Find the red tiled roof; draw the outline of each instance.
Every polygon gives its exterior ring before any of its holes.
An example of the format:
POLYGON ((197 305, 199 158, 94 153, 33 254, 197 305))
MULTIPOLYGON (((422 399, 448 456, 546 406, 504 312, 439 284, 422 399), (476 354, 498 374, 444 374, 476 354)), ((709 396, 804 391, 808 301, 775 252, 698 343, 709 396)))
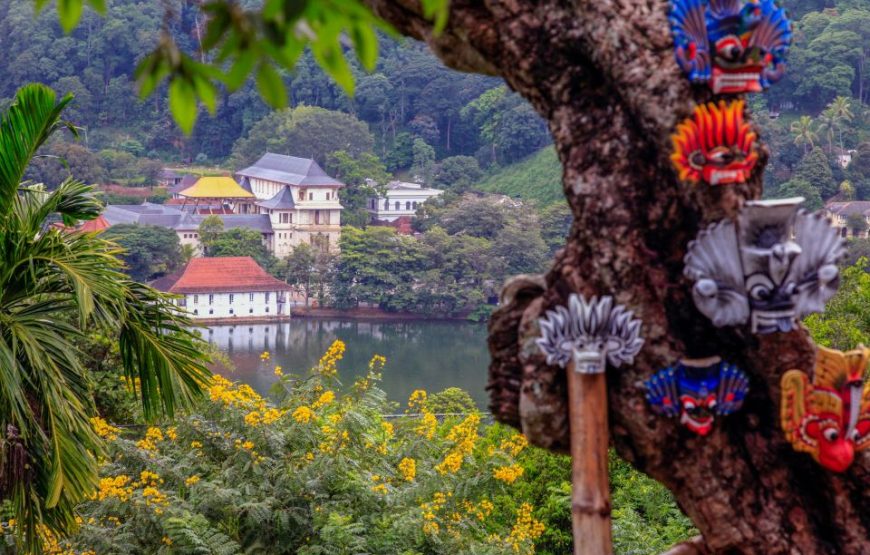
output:
POLYGON ((87 232, 92 232, 101 231, 110 227, 109 222, 101 215, 96 218, 85 222, 78 228, 78 231, 87 232))
POLYGON ((178 294, 195 293, 285 291, 291 288, 284 282, 273 277, 260 267, 251 257, 217 257, 215 258, 195 258, 190 261, 179 279, 169 288, 169 292, 178 294))

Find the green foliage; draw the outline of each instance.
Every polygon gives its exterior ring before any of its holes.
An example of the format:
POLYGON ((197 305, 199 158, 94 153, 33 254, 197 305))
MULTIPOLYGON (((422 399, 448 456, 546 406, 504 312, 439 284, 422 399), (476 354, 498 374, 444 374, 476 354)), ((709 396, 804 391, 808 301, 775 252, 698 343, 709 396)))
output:
POLYGON ((324 165, 331 154, 342 151, 355 158, 372 150, 374 140, 366 125, 351 115, 317 107, 301 106, 296 108, 272 112, 253 125, 246 137, 237 141, 233 148, 232 159, 234 166, 241 168, 254 162, 265 152, 272 152, 307 158, 313 158, 324 165))
POLYGON ((254 229, 237 227, 225 230, 221 217, 214 215, 203 219, 199 228, 199 237, 206 257, 232 257, 247 256, 252 258, 264 269, 271 270, 276 263, 276 261, 266 248, 262 234, 254 229))
POLYGON ((144 283, 173 272, 180 268, 183 262, 180 244, 177 233, 171 229, 153 226, 130 224, 119 224, 111 227, 103 232, 103 238, 116 243, 125 250, 121 256, 124 261, 126 268, 126 272, 132 279, 144 283))
POLYGON ((839 291, 827 304, 824 313, 810 315, 804 322, 816 342, 821 345, 842 350, 852 349, 859 344, 870 345, 870 274, 867 270, 869 263, 867 258, 861 258, 853 265, 841 270, 841 281, 839 291))
POLYGON ((411 171, 414 176, 419 178, 422 183, 429 184, 432 182, 433 174, 435 167, 435 151, 427 142, 420 138, 414 140, 412 147, 412 164, 411 171))
POLYGON ((343 182, 347 186, 339 190, 339 198, 343 207, 341 220, 342 225, 349 225, 357 227, 365 227, 371 219, 366 207, 368 199, 376 194, 378 187, 383 188, 388 182, 390 178, 383 163, 378 157, 370 153, 363 153, 355 158, 346 151, 340 150, 329 154, 325 169, 329 174, 343 182))
POLYGON ((446 158, 440 161, 437 165, 434 177, 434 185, 440 187, 446 188, 456 192, 463 192, 467 190, 480 180, 483 175, 478 162, 474 157, 460 155, 446 158))
POLYGON ((87 372, 74 343, 92 329, 111 329, 118 334, 119 358, 126 378, 136 377, 144 415, 150 419, 159 414, 174 415, 176 407, 190 405, 208 375, 198 339, 186 330, 191 322, 175 313, 171 300, 154 290, 133 282, 121 273, 118 247, 95 234, 69 233, 44 226, 49 218, 58 216, 68 225, 98 217, 102 207, 92 196, 92 188, 67 178, 53 192, 20 182, 32 157, 54 132, 66 126, 59 117, 69 98, 58 101, 54 91, 40 84, 22 88, 0 122, 0 300, 0 421, 7 464, 0 490, 17 522, 16 537, 26 553, 40 553, 45 535, 37 532, 43 523, 50 534, 64 534, 75 528, 74 505, 90 496, 97 479, 96 457, 103 447, 87 421, 92 412, 87 372))
POLYGON ((834 179, 830 164, 827 157, 820 147, 816 147, 801 160, 797 167, 794 175, 796 179, 802 179, 809 183, 818 190, 822 198, 828 198, 837 193, 838 189, 836 181, 834 179))
MULTIPOLYGON (((375 355, 370 363, 368 375, 342 388, 335 377, 335 365, 343 356, 344 345, 337 341, 309 374, 282 376, 274 388, 275 403, 262 399, 248 387, 218 377, 209 390, 209 398, 189 414, 163 427, 135 428, 125 433, 102 421, 96 428, 110 439, 98 495, 78 507, 84 525, 62 548, 109 554, 182 552, 187 553, 295 553, 314 554, 353 553, 401 553, 562 554, 571 552, 570 513, 570 459, 528 445, 516 431, 497 424, 483 424, 467 394, 454 388, 432 395, 415 390, 402 417, 384 417, 398 411, 377 386, 385 360, 375 355), (438 419, 434 412, 463 413, 438 419)), ((615 540, 622 553, 653 554, 695 532, 664 489, 614 457, 611 462, 615 540)))
POLYGON ((503 194, 524 199, 537 201, 540 205, 545 206, 557 203, 564 203, 564 195, 562 191, 562 169, 553 147, 546 147, 533 155, 515 164, 497 169, 478 183, 474 188, 484 191, 503 194))
POLYGON ((776 194, 776 198, 785 198, 802 197, 806 199, 802 206, 806 209, 812 211, 820 209, 824 206, 819 190, 807 180, 803 178, 795 177, 781 185, 776 194))

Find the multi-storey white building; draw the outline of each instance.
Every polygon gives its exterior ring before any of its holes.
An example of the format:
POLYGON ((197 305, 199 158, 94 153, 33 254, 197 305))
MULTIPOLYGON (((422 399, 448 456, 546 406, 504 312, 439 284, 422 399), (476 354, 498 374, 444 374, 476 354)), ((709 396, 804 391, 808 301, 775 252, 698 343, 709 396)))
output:
POLYGON ((237 172, 241 186, 252 193, 256 198, 254 211, 269 215, 273 232, 273 254, 280 258, 289 254, 297 244, 309 243, 318 248, 329 251, 337 249, 340 232, 341 205, 338 196, 338 190, 345 185, 329 176, 314 160, 271 153, 267 153, 253 165, 237 172))
POLYGON ((265 320, 285 318, 290 315, 289 297, 291 288, 288 284, 271 276, 250 257, 217 257, 213 258, 193 258, 181 273, 162 278, 152 283, 156 289, 182 296, 175 303, 187 312, 195 319, 206 320, 220 319, 233 320, 265 320))
POLYGON ((369 198, 367 208, 374 221, 392 222, 403 216, 414 217, 417 209, 422 203, 431 198, 442 194, 444 190, 424 187, 419 184, 407 182, 394 181, 387 184, 385 194, 369 198))

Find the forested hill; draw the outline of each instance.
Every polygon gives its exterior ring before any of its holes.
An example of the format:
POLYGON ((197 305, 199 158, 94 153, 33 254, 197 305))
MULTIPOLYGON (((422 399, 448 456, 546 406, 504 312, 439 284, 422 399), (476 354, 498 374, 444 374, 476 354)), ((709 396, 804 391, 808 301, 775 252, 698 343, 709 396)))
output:
MULTIPOLYGON (((355 67, 357 87, 355 98, 349 98, 319 70, 310 56, 304 56, 295 72, 284 76, 292 109, 275 115, 260 99, 252 83, 221 99, 216 117, 201 116, 191 137, 182 136, 170 119, 164 90, 143 101, 137 100, 133 75, 136 64, 155 42, 162 22, 164 2, 149 0, 111 0, 105 18, 87 10, 81 23, 70 36, 63 35, 52 8, 34 18, 32 1, 0 1, 0 109, 7 105, 17 88, 31 80, 45 83, 62 92, 73 92, 77 98, 68 115, 86 130, 79 145, 53 146, 82 180, 124 182, 137 178, 147 181, 159 165, 172 162, 233 166, 266 148, 290 154, 315 157, 348 182, 385 170, 404 178, 415 177, 446 188, 476 188, 517 195, 525 188, 544 187, 529 196, 547 202, 553 199, 552 171, 536 172, 536 166, 557 167, 537 153, 550 142, 545 124, 524 100, 506 89, 501 80, 448 70, 420 43, 382 38, 378 68, 370 75, 355 67), (335 150, 345 151, 350 157, 336 162, 335 150), (347 137, 334 137, 336 129, 348 129, 347 137), (506 167, 523 160, 523 166, 506 167)), ((786 77, 765 95, 751 95, 751 109, 772 154, 766 194, 772 196, 802 194, 814 207, 831 198, 870 198, 870 63, 870 0, 801 0, 784 2, 796 24, 786 77)), ((193 0, 168 0, 177 8, 171 29, 185 49, 195 53, 203 22, 193 0)), ((53 171, 38 171, 33 177, 51 182, 53 171)))

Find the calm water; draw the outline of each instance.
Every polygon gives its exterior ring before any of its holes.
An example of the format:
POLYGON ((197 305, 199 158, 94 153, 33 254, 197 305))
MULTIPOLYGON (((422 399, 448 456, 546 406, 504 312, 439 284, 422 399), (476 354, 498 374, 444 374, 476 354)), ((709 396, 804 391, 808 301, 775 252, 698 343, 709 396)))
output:
POLYGON ((235 366, 233 373, 217 368, 229 378, 247 383, 264 395, 276 380, 273 367, 280 365, 285 373, 302 374, 314 365, 335 339, 343 340, 347 347, 344 358, 338 365, 339 374, 344 384, 352 383, 355 377, 365 374, 369 360, 375 353, 387 357, 381 385, 391 400, 405 402, 414 389, 424 389, 432 393, 451 387, 458 387, 468 391, 482 409, 487 403, 484 389, 489 358, 486 346, 486 325, 464 322, 418 321, 393 322, 346 320, 295 319, 287 323, 275 324, 213 326, 203 331, 203 336, 227 354, 235 366), (260 353, 270 351, 271 361, 261 361, 260 353))

